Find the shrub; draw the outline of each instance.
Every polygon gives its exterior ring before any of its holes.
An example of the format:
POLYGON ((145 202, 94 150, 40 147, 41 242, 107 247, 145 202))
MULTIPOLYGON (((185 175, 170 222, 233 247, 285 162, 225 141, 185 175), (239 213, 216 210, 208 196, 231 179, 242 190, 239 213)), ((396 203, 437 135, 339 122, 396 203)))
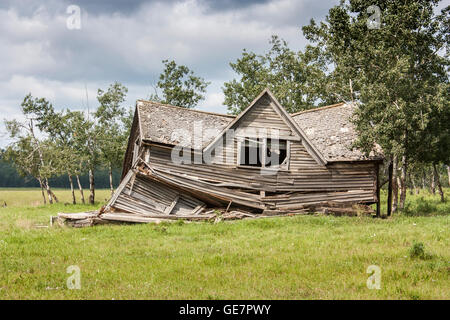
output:
POLYGON ((413 244, 409 251, 410 257, 411 258, 418 258, 423 260, 430 259, 432 258, 431 254, 427 253, 425 250, 425 245, 421 242, 413 241, 413 244))
POLYGON ((430 201, 425 200, 422 196, 414 201, 406 203, 404 209, 401 211, 407 216, 424 216, 429 215, 438 211, 437 209, 437 205, 434 203, 430 201))

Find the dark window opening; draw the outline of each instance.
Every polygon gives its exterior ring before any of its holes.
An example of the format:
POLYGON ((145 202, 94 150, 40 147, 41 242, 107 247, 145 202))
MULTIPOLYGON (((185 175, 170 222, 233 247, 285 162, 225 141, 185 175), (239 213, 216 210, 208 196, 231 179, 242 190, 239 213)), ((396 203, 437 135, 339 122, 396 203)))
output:
POLYGON ((262 157, 263 139, 245 139, 241 144, 241 148, 240 153, 241 151, 240 165, 252 166, 257 167, 262 167, 262 157))
POLYGON ((242 141, 240 151, 240 165, 259 167, 272 167, 281 165, 287 160, 287 141, 285 140, 254 138, 247 138, 242 141))
POLYGON ((269 138, 267 142, 266 167, 277 166, 283 164, 287 157, 287 141, 285 140, 273 140, 269 138))

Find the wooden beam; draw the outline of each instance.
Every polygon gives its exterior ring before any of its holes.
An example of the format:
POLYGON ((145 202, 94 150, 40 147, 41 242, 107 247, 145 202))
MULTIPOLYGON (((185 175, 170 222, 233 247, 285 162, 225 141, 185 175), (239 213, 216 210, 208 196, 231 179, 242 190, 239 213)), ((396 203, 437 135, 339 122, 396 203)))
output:
POLYGON ((225 213, 228 212, 229 209, 233 201, 231 199, 226 209, 225 213))
POLYGON ((114 204, 118 197, 132 177, 136 175, 136 172, 132 169, 130 169, 124 178, 121 182, 108 203, 105 207, 104 211, 108 211, 114 204))
POLYGON ((179 194, 173 201, 170 206, 167 207, 164 212, 166 214, 170 214, 177 203, 179 199, 179 194))
POLYGON ((134 174, 131 179, 130 182, 130 187, 128 191, 128 195, 131 195, 134 184, 136 178, 136 174, 134 174))
POLYGON ((388 190, 387 209, 387 216, 391 216, 392 204, 392 185, 393 167, 393 163, 391 159, 388 170, 389 174, 388 183, 388 190))
POLYGON ((191 215, 197 215, 207 206, 204 204, 199 204, 198 206, 194 208, 191 212, 191 215))

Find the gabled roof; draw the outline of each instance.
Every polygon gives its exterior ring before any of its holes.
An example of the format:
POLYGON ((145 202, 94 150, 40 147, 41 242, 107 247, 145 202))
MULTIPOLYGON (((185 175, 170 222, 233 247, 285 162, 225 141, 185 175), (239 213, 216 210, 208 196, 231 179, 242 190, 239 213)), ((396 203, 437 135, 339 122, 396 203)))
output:
POLYGON ((329 162, 336 161, 346 161, 375 160, 382 159, 383 155, 380 147, 376 146, 375 150, 367 157, 359 149, 351 149, 352 144, 357 138, 357 133, 351 119, 353 113, 357 107, 355 105, 340 103, 337 104, 308 110, 292 114, 292 117, 298 125, 302 128, 309 139, 321 152, 329 162))
POLYGON ((324 165, 326 164, 326 160, 318 150, 312 145, 307 137, 298 125, 280 104, 270 90, 266 88, 255 98, 249 106, 245 109, 231 122, 225 127, 220 135, 219 135, 205 147, 205 151, 214 146, 223 136, 227 131, 235 126, 256 104, 264 95, 268 95, 273 102, 271 105, 275 111, 280 117, 302 140, 306 148, 313 157, 319 164, 324 165))
MULTIPOLYGON (((214 129, 223 134, 243 117, 262 96, 266 94, 272 99, 274 108, 280 116, 299 136, 312 156, 320 163, 324 164, 328 162, 340 161, 378 160, 383 158, 381 148, 377 147, 367 158, 360 150, 350 148, 357 135, 354 126, 350 120, 352 114, 356 106, 342 103, 308 110, 291 114, 287 113, 270 91, 266 89, 242 112, 237 116, 214 113, 179 107, 150 101, 138 100, 136 106, 140 135, 142 140, 171 145, 179 144, 178 134, 172 134, 178 130, 182 130, 188 134, 192 140, 194 134, 194 122, 201 122, 203 130, 214 129)), ((220 134, 208 141, 204 141, 202 146, 205 150, 220 139, 220 134)))

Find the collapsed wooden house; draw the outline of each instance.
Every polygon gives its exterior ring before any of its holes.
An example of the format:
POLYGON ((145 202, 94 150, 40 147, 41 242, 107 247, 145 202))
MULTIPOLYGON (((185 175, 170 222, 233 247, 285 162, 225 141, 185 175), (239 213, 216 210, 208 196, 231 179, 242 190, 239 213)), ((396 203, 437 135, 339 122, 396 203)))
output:
POLYGON ((213 208, 222 208, 222 213, 239 209, 238 217, 286 213, 302 213, 312 210, 332 208, 333 212, 347 212, 354 204, 367 205, 376 203, 379 216, 379 184, 378 171, 384 157, 379 149, 375 150, 368 156, 351 146, 357 135, 350 119, 356 106, 348 104, 337 104, 291 114, 287 113, 270 91, 266 89, 242 112, 237 116, 219 114, 178 107, 149 101, 138 100, 123 166, 121 182, 113 197, 100 212, 101 219, 138 222, 183 218, 194 220, 214 218, 213 208))
POLYGON ((329 205, 333 206, 376 203, 379 214, 379 190, 378 171, 383 159, 381 150, 375 150, 368 156, 351 146, 357 135, 350 119, 356 106, 345 104, 338 104, 291 114, 287 113, 270 91, 266 89, 238 116, 225 115, 184 108, 143 100, 137 101, 135 114, 124 162, 120 186, 101 213, 103 218, 132 221, 138 217, 169 219, 173 217, 195 218, 211 212, 211 208, 238 208, 242 211, 267 214, 271 212, 303 212, 309 207, 329 205))

